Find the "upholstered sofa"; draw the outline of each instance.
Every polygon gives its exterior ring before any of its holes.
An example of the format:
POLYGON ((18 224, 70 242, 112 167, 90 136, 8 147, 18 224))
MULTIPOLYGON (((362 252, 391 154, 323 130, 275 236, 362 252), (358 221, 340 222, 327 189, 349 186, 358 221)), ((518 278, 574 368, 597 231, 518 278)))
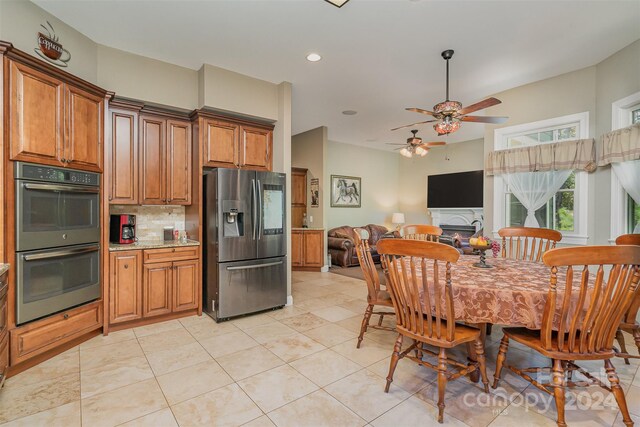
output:
MULTIPOLYGON (((354 227, 348 226, 342 226, 328 230, 328 248, 331 258, 332 265, 338 265, 344 267, 355 266, 359 265, 355 248, 354 235, 354 227)), ((387 228, 383 226, 372 224, 360 227, 367 230, 370 236, 368 242, 372 252, 372 256, 375 262, 379 262, 379 256, 376 250, 376 244, 379 239, 389 232, 387 228)))

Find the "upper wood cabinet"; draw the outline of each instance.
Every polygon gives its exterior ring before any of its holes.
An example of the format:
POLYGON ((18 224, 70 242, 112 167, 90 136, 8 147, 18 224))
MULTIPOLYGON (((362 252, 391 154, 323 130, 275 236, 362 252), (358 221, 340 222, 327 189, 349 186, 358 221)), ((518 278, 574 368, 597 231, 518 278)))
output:
POLYGON ((266 126, 252 125, 231 120, 211 119, 206 119, 203 124, 204 166, 213 167, 239 168, 272 171, 272 128, 266 126))
POLYGON ((192 161, 191 125, 189 121, 166 119, 154 116, 140 115, 140 164, 139 168, 140 198, 139 203, 145 205, 171 204, 176 205, 191 205, 192 161))
POLYGON ((307 193, 306 189, 307 175, 307 169, 299 168, 291 168, 291 179, 292 183, 291 196, 291 205, 299 207, 306 207, 307 203, 307 193))
POLYGON ((10 159, 102 172, 102 149, 104 129, 103 98, 28 66, 14 61, 9 61, 9 87, 10 99, 9 103, 10 129, 10 159))
POLYGON ((138 113, 125 110, 111 110, 111 123, 112 135, 111 144, 109 148, 110 162, 110 168, 109 199, 112 204, 138 204, 138 113))

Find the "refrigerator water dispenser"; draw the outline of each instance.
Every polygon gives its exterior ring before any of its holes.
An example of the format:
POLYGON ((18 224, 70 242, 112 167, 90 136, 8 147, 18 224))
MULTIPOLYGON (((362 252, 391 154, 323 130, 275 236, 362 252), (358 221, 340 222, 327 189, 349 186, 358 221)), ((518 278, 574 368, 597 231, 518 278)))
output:
POLYGON ((223 203, 223 237, 239 237, 244 236, 244 212, 239 208, 240 202, 225 200, 223 203))

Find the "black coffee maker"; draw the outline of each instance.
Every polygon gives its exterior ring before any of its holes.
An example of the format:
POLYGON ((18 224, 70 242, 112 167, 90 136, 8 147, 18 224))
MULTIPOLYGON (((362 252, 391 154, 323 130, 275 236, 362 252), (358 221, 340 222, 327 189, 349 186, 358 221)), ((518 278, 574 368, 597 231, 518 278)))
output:
POLYGON ((130 244, 135 242, 135 215, 122 214, 120 215, 110 215, 110 242, 120 244, 130 244))

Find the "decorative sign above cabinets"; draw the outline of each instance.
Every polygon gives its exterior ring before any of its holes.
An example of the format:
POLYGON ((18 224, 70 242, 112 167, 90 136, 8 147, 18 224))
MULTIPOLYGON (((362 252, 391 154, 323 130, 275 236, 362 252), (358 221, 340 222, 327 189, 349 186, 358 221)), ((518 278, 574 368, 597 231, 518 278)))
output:
POLYGON ((55 31, 50 23, 46 21, 48 28, 42 24, 41 26, 47 34, 38 31, 37 36, 37 40, 38 46, 34 50, 40 57, 51 63, 60 67, 67 67, 67 63, 71 60, 71 55, 68 50, 64 49, 55 33, 55 31))

